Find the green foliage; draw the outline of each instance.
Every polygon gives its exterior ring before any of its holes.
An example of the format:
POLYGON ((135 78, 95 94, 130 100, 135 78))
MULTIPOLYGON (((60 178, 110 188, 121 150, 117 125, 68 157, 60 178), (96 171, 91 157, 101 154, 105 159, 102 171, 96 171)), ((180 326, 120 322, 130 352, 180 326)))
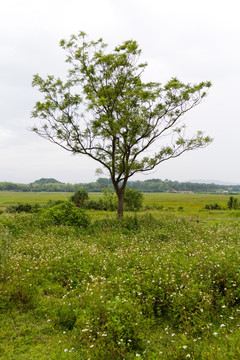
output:
MULTIPOLYGON (((10 256, 10 251, 12 240, 12 236, 9 230, 5 227, 0 224, 0 279, 3 280, 7 276, 8 270, 8 263, 10 256)), ((0 308, 1 310, 1 306, 0 304, 0 308)))
POLYGON ((57 180, 53 178, 42 178, 38 180, 37 180, 32 183, 32 185, 38 184, 42 185, 43 184, 54 184, 58 183, 59 184, 63 184, 57 180))
MULTIPOLYGON (((191 191, 195 193, 228 193, 230 190, 235 193, 240 192, 240 185, 221 185, 212 183, 210 184, 201 183, 183 182, 169 180, 153 179, 155 178, 142 181, 128 181, 128 188, 135 189, 144 192, 161 192, 184 191, 191 191)), ((61 183, 56 180, 56 182, 47 183, 43 181, 38 180, 31 184, 21 184, 0 182, 0 191, 8 191, 31 192, 39 192, 43 191, 50 192, 74 192, 78 190, 80 185, 82 187, 88 192, 102 192, 104 188, 113 188, 111 179, 103 178, 98 178, 96 182, 76 184, 69 184, 61 183)), ((51 180, 50 178, 45 180, 51 180)))
POLYGON ((75 226, 82 227, 86 228, 90 223, 90 219, 88 215, 81 209, 80 209, 75 205, 69 201, 65 201, 58 205, 53 206, 49 208, 42 209, 39 215, 41 225, 60 225, 75 226))
POLYGON ((240 205, 239 204, 238 199, 233 196, 230 196, 227 203, 228 209, 230 210, 235 209, 233 210, 239 209, 240 205))
POLYGON ((107 53, 105 44, 102 39, 95 41, 88 40, 85 33, 81 32, 77 35, 72 35, 69 41, 61 40, 60 45, 67 53, 67 61, 70 67, 67 82, 49 75, 45 80, 39 75, 34 75, 32 85, 38 88, 43 95, 43 100, 37 102, 32 113, 32 117, 40 119, 42 123, 33 127, 34 132, 73 153, 87 155, 98 162, 109 174, 115 191, 118 197, 118 215, 122 217, 123 209, 123 196, 128 179, 136 173, 150 171, 164 161, 177 157, 187 151, 204 147, 213 141, 210 137, 205 135, 200 131, 190 138, 186 138, 185 125, 180 123, 184 114, 200 103, 206 95, 206 90, 212 85, 208 81, 193 85, 180 82, 177 78, 172 78, 163 87, 160 83, 154 82, 143 83, 142 74, 148 64, 138 62, 141 52, 136 41, 129 40, 107 53), (157 152, 147 155, 155 142, 157 152), (170 141, 166 145, 165 136, 171 134, 170 141), (88 120, 80 125, 79 120, 83 118, 88 120))
MULTIPOLYGON (((93 221, 91 226, 78 232, 75 227, 59 225, 38 228, 38 214, 4 214, 0 219, 1 262, 0 301, 1 318, 0 355, 3 359, 102 359, 181 359, 226 360, 226 353, 229 359, 238 359, 240 354, 239 341, 240 272, 239 265, 240 248, 239 239, 240 223, 238 218, 228 222, 212 223, 198 223, 179 218, 180 214, 165 214, 156 212, 127 216, 120 220, 109 216, 93 221)), ((42 211, 50 211, 53 207, 42 211)))
POLYGON ((52 206, 58 205, 64 203, 64 201, 62 200, 49 200, 44 206, 44 207, 49 208, 54 207, 52 206))
POLYGON ((91 200, 86 203, 86 208, 90 210, 90 209, 95 210, 101 210, 105 211, 108 210, 105 203, 104 204, 103 199, 100 198, 99 200, 91 200))
POLYGON ((117 201, 118 203, 117 197, 114 191, 111 189, 104 188, 103 193, 103 199, 102 199, 105 209, 108 210, 113 211, 117 209, 117 201))
POLYGON ((71 196, 70 200, 78 207, 83 208, 85 204, 86 200, 88 200, 89 197, 87 191, 84 189, 79 189, 71 196))
POLYGON ((35 203, 37 204, 20 203, 22 204, 18 203, 20 204, 14 205, 9 206, 6 210, 7 213, 19 213, 23 212, 28 213, 37 213, 41 206, 40 205, 40 204, 35 203))
POLYGON ((71 306, 68 305, 70 304, 64 304, 60 303, 58 307, 56 307, 53 320, 55 326, 60 328, 64 330, 71 330, 73 329, 77 319, 76 314, 73 310, 71 306))
POLYGON ((177 210, 179 211, 183 211, 184 209, 184 207, 183 206, 179 206, 177 210))
POLYGON ((125 209, 131 211, 137 211, 141 209, 143 201, 143 195, 140 191, 132 189, 127 188, 125 191, 124 198, 125 205, 125 209))
POLYGON ((217 203, 212 203, 214 204, 209 204, 205 205, 205 209, 210 210, 222 210, 222 207, 217 203))
POLYGON ((86 209, 99 210, 108 211, 112 211, 116 210, 117 206, 117 197, 113 190, 108 188, 109 189, 105 188, 104 187, 102 196, 100 199, 96 200, 91 200, 87 201, 85 205, 86 209))

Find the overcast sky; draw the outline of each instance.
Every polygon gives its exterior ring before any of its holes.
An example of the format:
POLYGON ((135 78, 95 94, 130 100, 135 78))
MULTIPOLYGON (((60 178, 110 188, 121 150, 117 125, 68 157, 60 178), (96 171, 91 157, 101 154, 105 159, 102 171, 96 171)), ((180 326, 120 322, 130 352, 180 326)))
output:
POLYGON ((0 181, 29 183, 42 177, 53 177, 60 181, 73 183, 94 181, 99 177, 94 174, 98 164, 84 156, 75 156, 39 137, 27 129, 35 122, 30 115, 35 103, 40 97, 39 91, 31 86, 33 75, 39 73, 42 77, 51 74, 64 77, 66 73, 65 53, 59 46, 60 39, 66 39, 82 30, 95 40, 101 37, 112 47, 130 39, 137 40, 142 51, 142 61, 147 61, 148 66, 144 74, 148 79, 164 83, 172 77, 178 77, 180 81, 194 83, 210 80, 213 85, 203 103, 187 114, 185 122, 190 131, 203 130, 205 134, 214 138, 214 142, 206 148, 187 153, 178 158, 164 163, 148 175, 139 175, 135 179, 159 178, 182 181, 196 179, 216 179, 240 184, 240 168, 239 164, 240 146, 240 114, 239 110, 240 86, 240 23, 239 19, 240 7, 239 0, 204 0, 200 1, 188 0, 58 0, 0 0, 0 32, 1 46, 0 69, 0 181))

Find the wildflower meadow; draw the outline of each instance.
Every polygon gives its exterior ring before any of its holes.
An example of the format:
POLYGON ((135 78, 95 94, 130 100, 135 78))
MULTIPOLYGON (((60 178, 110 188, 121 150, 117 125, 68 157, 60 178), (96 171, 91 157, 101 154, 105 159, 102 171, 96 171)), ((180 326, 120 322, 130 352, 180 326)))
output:
POLYGON ((240 224, 238 211, 220 211, 194 210, 194 218, 183 201, 180 209, 179 203, 175 209, 161 208, 154 210, 152 205, 137 213, 126 212, 123 219, 116 219, 115 212, 87 211, 78 216, 74 209, 74 219, 79 219, 75 225, 70 222, 54 222, 55 214, 52 210, 45 213, 1 213, 0 221, 0 358, 5 360, 66 359, 77 360, 84 359, 114 360, 133 359, 198 359, 209 360, 216 359, 240 359, 240 224), (196 211, 202 220, 195 221, 196 211))

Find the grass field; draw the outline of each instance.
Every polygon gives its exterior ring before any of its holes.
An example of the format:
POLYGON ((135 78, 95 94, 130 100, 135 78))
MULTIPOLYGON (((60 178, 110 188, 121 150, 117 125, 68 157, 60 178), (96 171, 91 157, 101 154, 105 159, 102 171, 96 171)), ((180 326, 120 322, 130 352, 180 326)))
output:
MULTIPOLYGON (((72 194, 67 192, 35 192, 37 193, 31 192, 22 192, 0 191, 0 209, 5 210, 8 206, 17 204, 18 203, 26 203, 35 204, 33 203, 45 204, 50 200, 69 200, 72 194)), ((102 195, 99 193, 91 193, 90 195, 92 199, 94 199, 99 197, 102 195)))
MULTIPOLYGON (((125 213, 124 220, 118 221, 114 212, 87 211, 92 223, 88 227, 51 225, 46 217, 35 214, 0 214, 0 359, 7 360, 69 360, 129 360, 133 359, 156 360, 160 359, 231 360, 240 360, 240 214, 238 210, 204 211, 205 204, 216 203, 226 207, 228 197, 221 195, 171 194, 144 194, 144 204, 157 204, 163 206, 163 210, 147 210, 137 214, 125 213), (204 222, 188 221, 196 217, 203 218, 204 222)), ((45 203, 50 199, 68 199, 70 194, 60 193, 41 193, 37 194, 19 193, 0 193, 1 208, 20 202, 45 203)), ((97 198, 101 194, 91 194, 92 198, 97 198)))
POLYGON ((205 194, 183 193, 144 193, 144 203, 157 203, 162 205, 166 207, 172 207, 176 209, 181 206, 187 210, 192 211, 199 210, 203 209, 206 204, 218 202, 221 205, 226 207, 228 196, 223 194, 205 194))
MULTIPOLYGON (((222 206, 226 206, 228 198, 228 195, 218 194, 201 194, 167 193, 144 193, 144 204, 155 204, 162 205, 165 207, 171 207, 175 209, 181 206, 185 209, 189 211, 195 211, 202 210, 206 204, 218 202, 222 206)), ((47 192, 32 193, 30 192, 0 192, 0 209, 4 209, 9 206, 18 203, 35 203, 44 204, 50 200, 68 200, 72 193, 58 192, 53 192, 55 193, 47 192)), ((89 193, 90 199, 97 199, 101 197, 101 193, 89 193)))

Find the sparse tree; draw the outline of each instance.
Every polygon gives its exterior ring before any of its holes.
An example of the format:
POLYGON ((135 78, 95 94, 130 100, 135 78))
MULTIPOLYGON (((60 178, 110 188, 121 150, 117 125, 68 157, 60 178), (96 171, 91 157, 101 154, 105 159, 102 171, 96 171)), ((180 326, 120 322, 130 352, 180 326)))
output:
POLYGON ((69 41, 61 40, 60 45, 67 53, 67 61, 70 65, 66 82, 51 75, 44 79, 37 74, 33 79, 33 86, 38 88, 43 95, 43 99, 37 102, 32 113, 32 117, 41 119, 40 125, 34 126, 32 130, 42 137, 75 154, 82 154, 87 155, 98 162, 109 174, 118 198, 118 217, 123 215, 124 194, 128 179, 136 174, 153 170, 156 166, 165 161, 179 156, 187 151, 204 147, 212 141, 210 137, 206 136, 200 131, 191 137, 186 137, 182 116, 201 102, 206 95, 206 90, 211 86, 210 82, 204 82, 194 85, 181 83, 177 78, 173 78, 164 85, 154 82, 142 82, 142 76, 147 64, 138 62, 141 52, 135 40, 126 41, 109 52, 105 51, 107 46, 102 39, 95 41, 89 41, 85 33, 81 32, 79 35, 71 37, 69 41), (166 134, 170 137, 167 143, 166 134))

